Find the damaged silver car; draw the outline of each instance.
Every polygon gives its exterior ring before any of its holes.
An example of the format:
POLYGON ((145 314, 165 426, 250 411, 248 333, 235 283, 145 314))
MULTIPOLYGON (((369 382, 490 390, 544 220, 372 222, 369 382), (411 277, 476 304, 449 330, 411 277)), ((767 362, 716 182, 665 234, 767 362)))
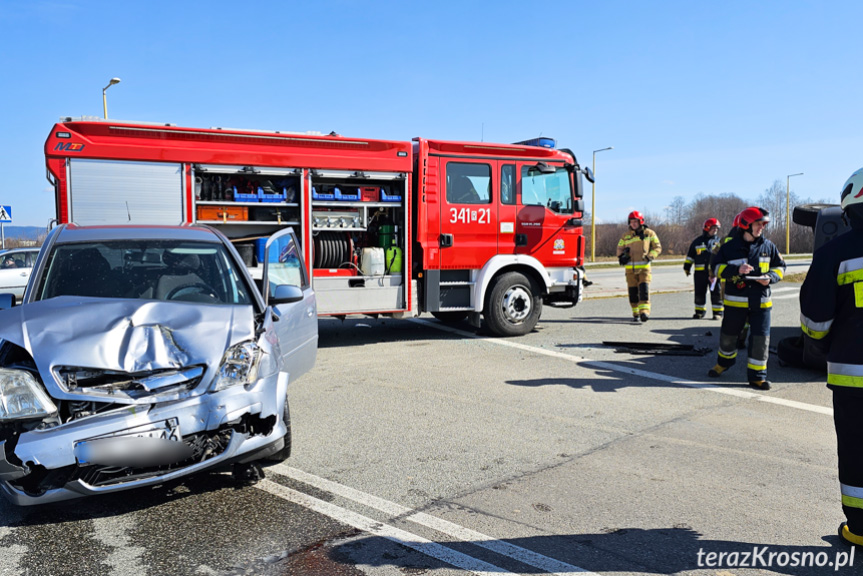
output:
POLYGON ((260 291, 231 243, 221 233, 203 226, 133 226, 85 227, 66 225, 53 229, 42 248, 20 307, 11 295, 0 295, 4 310, 0 311, 0 491, 18 505, 31 505, 157 484, 204 470, 231 469, 244 481, 259 478, 261 462, 285 460, 292 449, 287 386, 314 366, 317 347, 316 302, 293 231, 286 229, 268 239, 260 291))

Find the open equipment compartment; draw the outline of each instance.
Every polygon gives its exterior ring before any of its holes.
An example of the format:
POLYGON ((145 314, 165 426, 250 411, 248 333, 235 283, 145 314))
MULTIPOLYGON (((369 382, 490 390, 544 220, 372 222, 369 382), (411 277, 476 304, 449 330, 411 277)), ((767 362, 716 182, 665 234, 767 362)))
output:
POLYGON ((403 173, 361 172, 326 170, 310 170, 312 241, 312 263, 315 288, 318 296, 319 313, 326 314, 354 311, 396 311, 406 309, 405 271, 407 175, 403 173))
POLYGON ((302 171, 294 168, 283 168, 192 164, 192 173, 196 222, 216 227, 234 243, 249 268, 259 266, 263 251, 259 249, 260 242, 284 227, 292 226, 299 235, 301 225, 302 171))

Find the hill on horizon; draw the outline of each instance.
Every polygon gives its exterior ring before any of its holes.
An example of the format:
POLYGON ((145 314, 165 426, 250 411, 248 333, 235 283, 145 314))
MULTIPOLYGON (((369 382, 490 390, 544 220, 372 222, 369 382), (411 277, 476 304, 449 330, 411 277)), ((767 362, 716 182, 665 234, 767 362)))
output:
POLYGON ((46 227, 32 226, 21 226, 3 225, 3 233, 6 240, 16 239, 30 241, 36 241, 45 236, 47 232, 46 227))

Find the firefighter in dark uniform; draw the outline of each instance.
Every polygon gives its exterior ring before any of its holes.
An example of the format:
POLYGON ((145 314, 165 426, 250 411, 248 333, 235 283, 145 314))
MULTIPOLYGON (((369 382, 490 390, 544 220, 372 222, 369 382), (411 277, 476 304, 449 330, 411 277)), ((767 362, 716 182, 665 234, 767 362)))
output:
POLYGON ((785 264, 776 246, 762 235, 769 220, 768 211, 758 207, 749 207, 739 214, 739 227, 742 233, 721 246, 714 259, 715 272, 718 278, 726 280, 724 303, 725 311, 721 327, 717 363, 707 374, 712 377, 718 377, 735 363, 738 337, 744 329, 748 317, 750 332, 748 351, 747 374, 750 386, 762 390, 770 390, 770 384, 767 378, 767 365, 772 301, 769 285, 781 281, 785 270, 785 264))
POLYGON ((661 245, 657 234, 645 225, 643 215, 638 211, 633 211, 628 216, 628 223, 629 229, 619 242, 617 250, 617 256, 620 264, 626 267, 626 279, 630 304, 634 321, 648 322, 650 313, 649 290, 649 283, 651 279, 651 271, 650 262, 658 257, 661 252, 661 245))
POLYGON ((863 408, 863 356, 860 343, 863 336, 863 167, 848 179, 841 194, 841 205, 846 221, 850 223, 851 230, 835 238, 817 250, 800 292, 801 326, 804 332, 827 353, 827 385, 833 392, 834 419, 838 448, 838 473, 841 491, 841 503, 847 521, 840 525, 839 534, 848 543, 863 546, 863 408))
POLYGON ((721 283, 716 281, 711 289, 710 261, 716 247, 717 250, 720 242, 718 235, 720 224, 719 220, 715 218, 709 218, 704 222, 703 233, 690 244, 683 268, 687 276, 691 275, 694 266, 694 290, 695 312, 692 319, 702 319, 706 314, 706 292, 710 292, 713 319, 718 319, 722 317, 723 311, 721 283))
MULTIPOLYGON (((739 221, 740 215, 738 214, 733 220, 732 227, 723 239, 713 246, 713 254, 711 254, 709 268, 711 282, 716 276, 714 260, 716 254, 721 246, 731 240, 732 238, 739 237, 742 233, 739 227, 739 221)), ((743 329, 738 338, 737 349, 743 349, 747 347, 747 340, 749 325, 747 320, 743 329)), ((725 285, 725 281, 717 278, 717 282, 720 286, 721 294, 724 302, 725 285)))

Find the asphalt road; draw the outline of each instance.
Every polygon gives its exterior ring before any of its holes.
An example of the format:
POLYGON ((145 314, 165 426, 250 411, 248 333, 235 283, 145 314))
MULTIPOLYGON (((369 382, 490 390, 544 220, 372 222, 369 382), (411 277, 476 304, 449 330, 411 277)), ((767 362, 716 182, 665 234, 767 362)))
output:
MULTIPOLYGON (((625 298, 595 295, 571 310, 546 309, 537 331, 518 339, 489 338, 465 325, 453 330, 426 316, 417 320, 322 320, 318 366, 290 389, 295 451, 288 463, 269 468, 267 479, 253 486, 236 485, 228 474, 212 474, 157 488, 39 508, 18 509, 0 502, 0 574, 262 574, 335 575, 572 574, 586 571, 600 574, 797 575, 836 573, 834 564, 851 561, 834 532, 841 518, 830 395, 820 374, 784 367, 771 355, 769 369, 774 390, 756 393, 745 385, 745 366, 738 365, 720 381, 707 381, 706 372, 715 360, 718 322, 692 319, 692 293, 656 294, 650 322, 633 325, 625 298), (707 351, 703 356, 637 355, 615 352, 604 340, 688 344, 707 351), (795 559, 823 563, 824 567, 794 567, 795 559), (745 560, 756 568, 734 567, 745 560)), ((772 341, 797 332, 799 284, 777 285, 772 341)), ((859 568, 841 568, 838 573, 859 573, 859 568)))

